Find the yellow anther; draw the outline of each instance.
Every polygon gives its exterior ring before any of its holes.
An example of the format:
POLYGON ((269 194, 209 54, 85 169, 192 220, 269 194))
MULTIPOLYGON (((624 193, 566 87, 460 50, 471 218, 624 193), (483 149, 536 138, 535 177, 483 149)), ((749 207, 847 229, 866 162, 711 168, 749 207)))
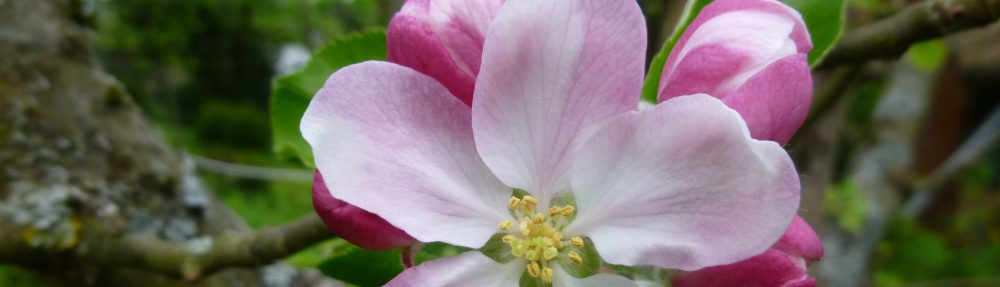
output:
POLYGON ((515 237, 512 235, 509 234, 502 237, 502 241, 509 244, 515 240, 515 237))
POLYGON ((550 260, 555 257, 558 253, 558 250, 554 247, 551 246, 546 248, 545 249, 543 253, 543 258, 546 260, 550 260))
POLYGON ((567 256, 569 257, 574 264, 578 265, 582 264, 583 261, 581 257, 578 253, 574 251, 570 251, 567 256))
POLYGON ((535 224, 540 224, 543 222, 544 222, 545 217, 544 215, 540 213, 536 213, 532 218, 532 222, 535 224))
POLYGON ((551 206, 548 213, 550 217, 553 217, 562 213, 562 208, 558 206, 551 206))
POLYGON ((509 220, 505 220, 500 222, 498 228, 505 231, 510 229, 511 227, 512 229, 513 223, 509 220))
POLYGON ((584 247, 585 243, 583 239, 582 238, 578 236, 575 236, 570 239, 570 243, 574 246, 578 248, 580 248, 584 247))
POLYGON ((521 206, 524 211, 533 212, 538 203, 537 199, 532 196, 528 195, 525 195, 521 200, 521 206))
POLYGON ((571 205, 566 205, 566 206, 562 208, 562 210, 561 215, 566 216, 571 216, 575 210, 575 207, 571 205))
POLYGON ((542 281, 547 284, 552 283, 553 277, 553 269, 549 268, 550 267, 546 267, 542 270, 541 277, 542 281))
POLYGON ((537 262, 531 262, 531 263, 527 265, 527 270, 530 276, 535 277, 539 277, 541 272, 540 268, 537 262))
POLYGON ((520 199, 516 197, 512 196, 509 201, 509 207, 511 210, 515 210, 517 209, 520 202, 520 199))

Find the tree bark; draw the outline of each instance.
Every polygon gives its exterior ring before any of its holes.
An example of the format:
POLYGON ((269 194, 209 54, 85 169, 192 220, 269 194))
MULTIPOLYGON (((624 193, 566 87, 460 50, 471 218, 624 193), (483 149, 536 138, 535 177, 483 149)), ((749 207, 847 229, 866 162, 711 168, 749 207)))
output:
POLYGON ((209 192, 194 173, 192 161, 170 148, 144 117, 123 86, 97 64, 88 40, 93 32, 86 27, 78 0, 0 0, 0 77, 0 259, 0 263, 17 264, 54 275, 75 285, 175 285, 180 281, 199 285, 268 286, 329 284, 317 274, 292 269, 274 261, 331 236, 315 216, 284 227, 254 231, 209 192))

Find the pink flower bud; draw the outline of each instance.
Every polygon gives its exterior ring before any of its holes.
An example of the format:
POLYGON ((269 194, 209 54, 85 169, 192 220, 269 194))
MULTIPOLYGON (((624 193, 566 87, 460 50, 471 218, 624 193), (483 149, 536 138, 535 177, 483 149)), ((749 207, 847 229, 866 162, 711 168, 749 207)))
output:
POLYGON ((806 117, 812 97, 812 81, 806 54, 813 46, 799 12, 777 1, 718 0, 706 6, 688 27, 671 52, 661 76, 659 90, 659 101, 679 96, 701 93, 708 94, 720 99, 728 106, 741 114, 747 123, 752 137, 756 139, 775 141, 782 144, 787 143, 806 117))
POLYGON ((415 239, 389 223, 379 216, 335 198, 330 195, 319 171, 317 171, 314 179, 313 190, 313 201, 314 209, 330 230, 334 234, 353 244, 368 250, 377 251, 404 247, 415 243, 415 239))

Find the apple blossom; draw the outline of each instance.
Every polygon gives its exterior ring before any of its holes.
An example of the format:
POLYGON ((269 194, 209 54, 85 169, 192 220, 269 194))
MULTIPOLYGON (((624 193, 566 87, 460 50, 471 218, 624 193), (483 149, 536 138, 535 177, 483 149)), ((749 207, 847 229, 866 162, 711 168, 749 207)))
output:
MULTIPOLYGON (((805 25, 797 12, 777 1, 746 1, 718 0, 706 6, 687 29, 670 55, 662 75, 660 92, 661 100, 689 93, 707 93, 718 97, 744 117, 755 139, 770 140, 786 143, 805 118, 812 95, 812 81, 805 55, 812 47, 805 25)), ((674 280, 675 286, 814 286, 816 281, 804 273, 808 264, 819 259, 823 252, 821 242, 806 222, 797 217, 781 240, 765 253, 741 262, 685 273, 674 280), (791 240, 802 243, 795 245, 787 244, 791 240)))
POLYGON ((780 237, 798 208, 798 179, 788 154, 775 142, 753 140, 741 116, 713 97, 701 94, 673 98, 651 108, 636 112, 644 67, 645 27, 638 5, 631 0, 573 0, 559 1, 508 0, 488 27, 471 108, 452 94, 446 86, 425 74, 391 63, 367 62, 346 67, 331 76, 309 105, 300 128, 311 145, 330 195, 381 217, 421 242, 439 242, 479 249, 451 257, 430 261, 409 269, 390 282, 390 286, 508 286, 526 282, 559 286, 621 286, 633 283, 624 277, 580 269, 601 262, 626 265, 647 265, 688 270, 735 262, 764 252, 780 237))
POLYGON ((704 7, 684 32, 669 56, 660 78, 659 97, 660 102, 674 97, 698 93, 705 93, 718 98, 743 116, 754 138, 772 140, 785 145, 805 119, 812 96, 812 81, 806 54, 812 47, 808 32, 798 12, 782 3, 772 0, 718 0, 704 7))

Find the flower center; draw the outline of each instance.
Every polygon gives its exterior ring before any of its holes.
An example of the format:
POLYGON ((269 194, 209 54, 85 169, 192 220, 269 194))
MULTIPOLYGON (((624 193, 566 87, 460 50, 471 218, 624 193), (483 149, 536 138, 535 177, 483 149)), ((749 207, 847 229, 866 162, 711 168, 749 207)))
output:
POLYGON ((545 284, 552 283, 553 270, 550 266, 552 260, 559 256, 565 256, 575 264, 579 265, 583 263, 582 258, 571 246, 577 249, 584 247, 584 241, 581 237, 575 236, 565 240, 562 230, 569 222, 575 211, 575 207, 571 205, 559 206, 551 206, 546 213, 537 213, 535 210, 538 204, 538 200, 528 194, 520 198, 515 196, 510 198, 509 207, 516 221, 506 220, 500 222, 499 229, 507 234, 503 236, 503 242, 509 245, 511 254, 528 260, 527 271, 531 277, 540 278, 545 284))

